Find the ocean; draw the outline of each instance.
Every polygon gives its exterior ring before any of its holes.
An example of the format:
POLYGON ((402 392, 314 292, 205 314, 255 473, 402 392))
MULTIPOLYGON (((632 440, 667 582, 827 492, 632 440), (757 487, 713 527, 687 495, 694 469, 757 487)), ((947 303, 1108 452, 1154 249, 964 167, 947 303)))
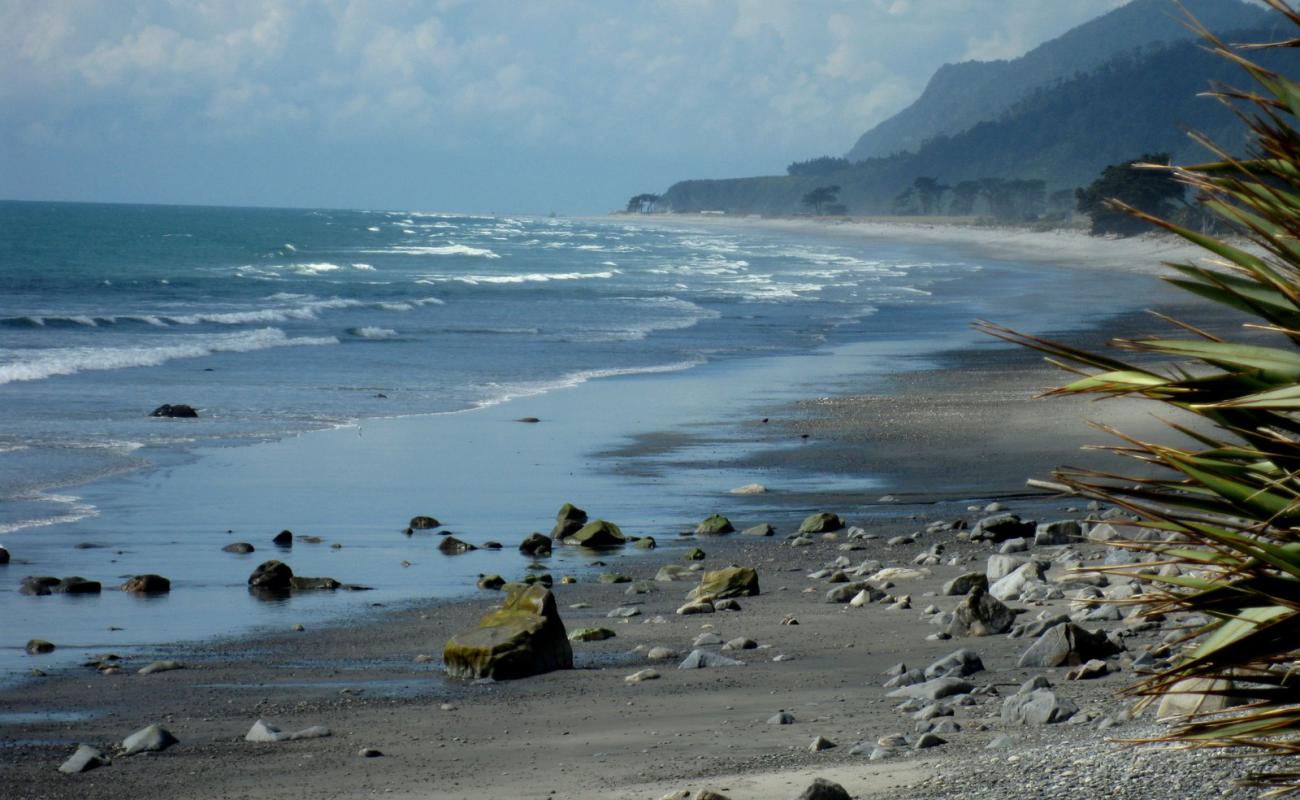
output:
MULTIPOLYGON (((3 202, 0 209, 0 538, 15 556, 0 572, 0 678, 26 670, 22 644, 36 636, 60 643, 59 656, 174 642, 362 611, 372 604, 468 593, 481 571, 518 577, 527 566, 514 547, 531 530, 547 531, 556 507, 569 500, 668 544, 697 511, 726 510, 726 489, 752 480, 725 465, 751 443, 713 436, 704 455, 716 470, 620 470, 600 456, 647 432, 708 428, 768 405, 835 390, 866 375, 923 367, 927 353, 974 345, 969 320, 988 316, 1035 331, 1085 325, 1092 307, 1118 310, 1113 298, 1134 278, 992 261, 953 248, 635 217, 567 219, 398 211, 303 210, 3 202), (290 560, 296 572, 373 585, 375 591, 262 603, 241 588, 254 565, 272 556, 290 560), (407 518, 432 513, 470 542, 501 541, 506 547, 449 560, 435 551, 435 535, 401 536, 407 518), (81 575, 105 583, 100 597, 27 597, 16 593, 23 575, 81 575), (126 575, 158 571, 174 580, 170 596, 145 600, 112 590, 126 575), (322 544, 277 553, 268 541, 281 527, 322 537, 322 544), (149 413, 163 403, 195 406, 198 419, 154 418, 149 413), (221 553, 221 545, 243 539, 259 547, 247 557, 221 553)), ((781 484, 834 484, 867 497, 878 484, 872 475, 766 475, 781 484)), ((581 554, 557 553, 550 567, 576 573, 591 567, 581 554)))

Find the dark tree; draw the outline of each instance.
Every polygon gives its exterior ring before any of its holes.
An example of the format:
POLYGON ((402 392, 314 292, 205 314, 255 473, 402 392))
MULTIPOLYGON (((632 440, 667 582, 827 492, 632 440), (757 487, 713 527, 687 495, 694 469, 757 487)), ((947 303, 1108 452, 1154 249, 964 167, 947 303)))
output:
POLYGON ((644 214, 653 213, 656 209, 658 203, 661 199, 659 195, 651 193, 644 193, 633 196, 628 202, 626 210, 627 213, 639 213, 644 214))
POLYGON ((922 176, 916 178, 913 185, 920 208, 920 214, 929 215, 937 212, 941 206, 943 197, 953 187, 941 183, 937 178, 922 176))
POLYGON ((1087 187, 1076 191, 1077 210, 1091 218, 1091 230, 1093 234, 1135 235, 1151 230, 1149 224, 1111 206, 1109 201, 1117 200, 1145 212, 1161 217, 1169 217, 1184 203, 1185 189, 1167 171, 1134 166, 1138 164, 1169 164, 1171 159, 1169 153, 1152 153, 1128 162, 1106 166, 1100 177, 1087 187))
POLYGON ((824 206, 837 202, 840 189, 838 185, 818 187, 805 194, 802 198, 802 203, 814 209, 817 215, 822 215, 824 206))
POLYGON ((1068 189, 1063 189, 1051 193, 1048 198, 1048 206, 1051 211, 1059 213, 1064 213, 1068 212, 1074 208, 1076 190, 1068 189))
POLYGON ((805 161, 792 163, 787 168, 787 174, 793 176, 820 176, 842 171, 849 168, 851 164, 846 158, 823 156, 805 161))
POLYGON ((919 213, 916 204, 917 193, 915 187, 909 187, 893 198, 891 205, 891 212, 895 215, 914 215, 919 213))
POLYGON ((981 192, 981 185, 979 181, 969 180, 964 180, 955 185, 952 189, 953 197, 949 209, 949 214, 957 216, 970 216, 973 212, 975 203, 981 192))

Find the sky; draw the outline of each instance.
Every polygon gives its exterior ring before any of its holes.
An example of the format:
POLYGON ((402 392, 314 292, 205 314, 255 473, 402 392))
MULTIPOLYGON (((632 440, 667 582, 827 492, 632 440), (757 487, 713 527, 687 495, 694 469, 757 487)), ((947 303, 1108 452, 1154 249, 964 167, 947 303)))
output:
POLYGON ((781 173, 790 161, 845 153, 862 132, 911 103, 943 62, 1010 58, 1122 4, 1119 0, 0 0, 0 198, 227 205, 410 209, 515 213, 599 213, 621 207, 636 192, 660 192, 679 179, 781 173))

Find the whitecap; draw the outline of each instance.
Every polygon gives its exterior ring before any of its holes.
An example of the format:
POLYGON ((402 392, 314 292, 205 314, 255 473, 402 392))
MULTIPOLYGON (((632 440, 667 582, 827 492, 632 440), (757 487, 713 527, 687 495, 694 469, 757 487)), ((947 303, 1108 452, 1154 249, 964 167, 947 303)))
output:
POLYGON ((375 269, 372 265, 364 263, 352 263, 351 266, 354 269, 364 271, 374 271, 375 269))
POLYGON ((396 330, 374 326, 365 326, 348 330, 350 334, 359 338, 370 339, 386 339, 395 337, 399 334, 396 330))
POLYGON ((495 259, 501 257, 491 249, 473 247, 457 244, 436 246, 396 246, 383 250, 362 250, 358 252, 369 254, 435 255, 455 255, 495 259))

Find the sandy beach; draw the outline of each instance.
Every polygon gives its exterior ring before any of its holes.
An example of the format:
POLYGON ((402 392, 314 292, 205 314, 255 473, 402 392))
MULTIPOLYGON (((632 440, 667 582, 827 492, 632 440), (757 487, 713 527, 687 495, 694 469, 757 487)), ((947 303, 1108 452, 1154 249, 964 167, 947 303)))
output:
MULTIPOLYGON (((0 692, 0 785, 6 798, 106 798, 138 795, 197 798, 662 798, 711 790, 734 800, 794 798, 818 776, 839 783, 854 798, 1095 798, 1100 786, 1117 799, 1246 796, 1229 781, 1243 769, 1211 766, 1208 755, 1124 748, 1108 740, 1158 731, 1150 713, 1132 720, 1116 692, 1134 679, 1134 659, 1163 656, 1163 638, 1183 621, 1147 626, 1091 614, 1068 567, 1102 560, 1107 548, 1072 535, 1034 545, 1035 522, 1095 520, 1106 511, 1076 499, 1034 495, 1024 484, 1061 463, 1089 466, 1105 455, 1078 453, 1078 446, 1100 439, 1085 417, 1146 434, 1162 425, 1137 404, 1032 400, 1057 377, 1031 355, 991 344, 954 350, 922 368, 765 407, 764 417, 726 420, 689 432, 648 430, 624 450, 594 456, 625 475, 652 459, 658 469, 721 464, 762 484, 771 471, 882 475, 878 490, 803 487, 748 497, 690 498, 699 507, 650 553, 570 551, 553 569, 555 601, 567 630, 605 626, 613 638, 573 644, 575 667, 515 681, 469 682, 448 678, 441 666, 443 644, 502 600, 497 591, 483 590, 466 600, 376 605, 343 620, 237 638, 162 646, 93 665, 55 669, 0 692), (1007 598, 1006 605, 1021 625, 1069 614, 1076 624, 1110 635, 1105 675, 1071 681, 1070 666, 1019 666, 1034 637, 946 635, 947 621, 966 595, 944 593, 949 580, 985 570, 1004 544, 971 537, 981 520, 1002 513, 1018 514, 1029 541, 1010 557, 1042 562, 1041 591, 1007 598), (740 610, 686 615, 676 613, 699 576, 655 580, 666 564, 712 571, 733 565, 755 568, 762 592, 737 598, 740 610), (964 677, 969 687, 937 702, 908 702, 884 686, 897 664, 919 671, 963 647, 977 652, 983 668, 964 677), (70 776, 56 769, 82 743, 110 753, 125 736, 156 722, 180 741, 162 752, 112 758, 112 765, 70 776), (1006 715, 1023 683, 1042 678, 1065 713, 1055 724, 1023 724, 1006 715), (737 531, 770 522, 776 535, 694 536, 689 527, 725 505, 737 531), (288 732, 325 725, 330 736, 270 743, 244 741, 259 718, 288 732), (815 510, 839 513, 843 527, 793 539, 802 519, 815 510), (695 648, 743 662, 709 669, 677 668, 695 648), (872 597, 860 606, 827 599, 846 582, 860 582, 872 597), (737 460, 720 444, 738 435, 758 444, 737 460), (184 668, 142 675, 137 670, 157 660, 176 660, 184 668), (564 586, 558 578, 580 566, 582 579, 564 586), (683 560, 690 546, 704 550, 703 561, 683 560), (648 668, 657 676, 631 683, 626 678, 648 668), (600 583, 601 572, 624 576, 624 583, 600 583), (650 659, 651 648, 668 648, 671 656, 650 659), (813 750, 817 736, 835 746, 813 750)), ((690 220, 664 224, 789 226, 838 236, 913 237, 1056 268, 1159 272, 1160 260, 1187 258, 1188 250, 1165 239, 1102 242, 1079 234, 805 221, 690 220)), ((1109 320, 1123 333, 1157 327, 1133 314, 1109 320)), ((1152 304, 1177 312, 1178 306, 1153 277, 1152 304)), ((1073 329, 1061 335, 1094 346, 1098 333, 1073 329)), ((527 530, 499 535, 512 550, 527 530)), ((436 536, 426 536, 427 559, 438 559, 436 536)))

